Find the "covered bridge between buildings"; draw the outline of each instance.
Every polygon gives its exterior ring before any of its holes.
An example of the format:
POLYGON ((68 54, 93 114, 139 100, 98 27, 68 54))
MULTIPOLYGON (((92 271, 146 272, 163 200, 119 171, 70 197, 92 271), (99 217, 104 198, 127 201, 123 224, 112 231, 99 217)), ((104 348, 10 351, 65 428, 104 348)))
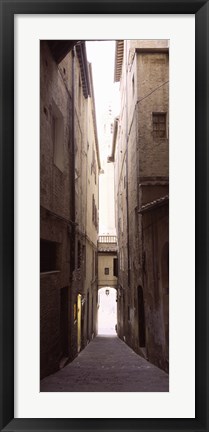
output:
POLYGON ((105 287, 111 287, 117 289, 118 264, 117 249, 117 236, 101 235, 103 236, 99 236, 98 245, 98 289, 105 287))

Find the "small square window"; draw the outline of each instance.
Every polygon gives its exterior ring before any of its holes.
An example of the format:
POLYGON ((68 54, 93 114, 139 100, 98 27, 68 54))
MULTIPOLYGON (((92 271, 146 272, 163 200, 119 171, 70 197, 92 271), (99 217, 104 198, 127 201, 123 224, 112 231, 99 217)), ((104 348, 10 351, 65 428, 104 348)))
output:
POLYGON ((109 268, 105 268, 104 270, 104 274, 107 275, 109 275, 109 268))

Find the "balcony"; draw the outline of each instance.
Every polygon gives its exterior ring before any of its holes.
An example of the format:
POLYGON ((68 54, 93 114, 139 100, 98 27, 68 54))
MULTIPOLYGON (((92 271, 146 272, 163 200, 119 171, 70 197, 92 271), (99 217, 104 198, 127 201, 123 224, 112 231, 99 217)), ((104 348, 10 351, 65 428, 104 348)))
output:
POLYGON ((117 236, 107 235, 102 235, 98 237, 98 252, 117 252, 117 236))
POLYGON ((117 236, 107 235, 102 235, 98 237, 98 242, 101 243, 117 243, 117 236))

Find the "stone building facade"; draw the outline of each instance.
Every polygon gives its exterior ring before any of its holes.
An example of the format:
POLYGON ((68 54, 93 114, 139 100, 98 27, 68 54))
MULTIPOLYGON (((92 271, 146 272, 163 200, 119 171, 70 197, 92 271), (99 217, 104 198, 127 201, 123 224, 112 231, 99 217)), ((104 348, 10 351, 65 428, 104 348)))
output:
POLYGON ((123 339, 137 352, 164 370, 168 371, 169 358, 169 326, 168 313, 169 309, 168 270, 169 231, 168 214, 169 158, 169 51, 167 40, 125 40, 116 42, 115 71, 115 81, 120 81, 121 108, 119 117, 115 119, 114 125, 112 153, 108 161, 114 161, 115 175, 116 222, 118 242, 119 269, 118 274, 118 335, 123 339))
POLYGON ((71 41, 41 41, 40 46, 40 239, 40 370, 41 378, 57 370, 75 357, 96 334, 97 296, 97 249, 98 223, 98 178, 100 166, 91 65, 87 62, 85 42, 71 41))

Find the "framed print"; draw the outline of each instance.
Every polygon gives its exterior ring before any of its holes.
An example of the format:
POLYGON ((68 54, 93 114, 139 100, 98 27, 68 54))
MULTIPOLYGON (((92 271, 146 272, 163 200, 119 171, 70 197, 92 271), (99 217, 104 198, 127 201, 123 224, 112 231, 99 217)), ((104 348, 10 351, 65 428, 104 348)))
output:
POLYGON ((71 430, 208 430, 208 272, 207 267, 208 245, 208 193, 207 189, 209 70, 208 49, 209 1, 99 2, 1 1, 1 6, 1 190, 1 354, 1 430, 71 430), (110 41, 112 48, 110 73, 118 91, 107 97, 108 60, 104 60, 110 41), (99 112, 103 96, 106 102, 105 113, 99 112), (93 61, 98 62, 98 79, 93 61), (113 116, 113 107, 118 96, 118 104, 113 116), (104 185, 107 171, 110 179, 104 185))

